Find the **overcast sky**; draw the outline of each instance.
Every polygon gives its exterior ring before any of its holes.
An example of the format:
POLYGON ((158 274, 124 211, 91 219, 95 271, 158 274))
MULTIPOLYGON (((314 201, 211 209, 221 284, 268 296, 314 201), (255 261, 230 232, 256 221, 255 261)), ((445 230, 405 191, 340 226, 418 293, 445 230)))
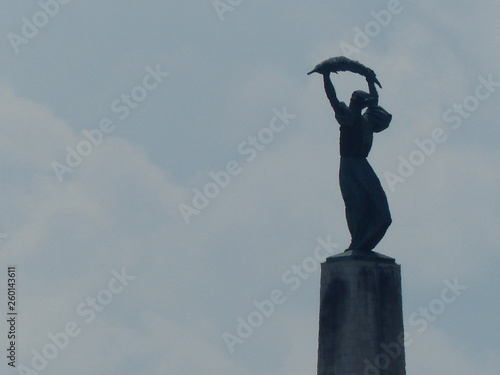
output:
MULTIPOLYGON (((8 365, 7 314, 0 318, 1 374, 101 375, 167 374, 302 375, 316 372, 319 299, 319 260, 329 251, 342 252, 350 242, 338 182, 338 126, 323 91, 321 76, 305 74, 326 57, 346 55, 374 69, 381 83, 380 104, 394 115, 390 128, 376 135, 369 159, 388 196, 394 223, 376 250, 395 258, 402 268, 408 375, 498 374, 500 343, 499 298, 500 230, 498 102, 500 98, 500 8, 497 0, 459 1, 294 1, 205 0, 201 1, 45 0, 4 2, 0 6, 0 171, 2 184, 0 204, 1 311, 7 311, 7 265, 17 266, 16 370, 8 365)), ((347 101, 353 89, 367 89, 365 80, 351 73, 332 76, 341 100, 347 101)))

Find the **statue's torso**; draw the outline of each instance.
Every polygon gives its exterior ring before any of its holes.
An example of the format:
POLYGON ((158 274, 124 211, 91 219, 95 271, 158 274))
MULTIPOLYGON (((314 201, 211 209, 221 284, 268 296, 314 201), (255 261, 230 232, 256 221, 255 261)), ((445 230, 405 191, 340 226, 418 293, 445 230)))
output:
POLYGON ((335 116, 340 125, 340 155, 343 157, 355 157, 366 158, 368 155, 371 149, 373 141, 373 132, 371 125, 366 117, 360 114, 358 115, 354 114, 345 104, 342 110, 342 113, 335 116))

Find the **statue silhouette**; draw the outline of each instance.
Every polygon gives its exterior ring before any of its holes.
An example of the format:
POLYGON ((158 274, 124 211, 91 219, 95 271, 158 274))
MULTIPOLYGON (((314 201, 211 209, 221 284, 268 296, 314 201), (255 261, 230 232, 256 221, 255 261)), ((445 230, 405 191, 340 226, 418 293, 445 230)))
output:
POLYGON ((353 92, 351 97, 349 106, 338 100, 334 87, 329 77, 330 71, 322 70, 317 72, 323 75, 325 92, 335 113, 335 117, 340 126, 340 164, 339 177, 340 187, 345 206, 346 219, 351 236, 351 242, 346 251, 351 250, 358 252, 369 252, 378 244, 385 234, 392 221, 386 195, 377 176, 368 162, 367 157, 372 146, 374 132, 380 132, 389 126, 392 116, 378 105, 378 93, 375 87, 376 78, 370 76, 366 77, 369 89, 369 93, 359 90, 353 92), (366 108, 365 113, 361 112, 366 108))

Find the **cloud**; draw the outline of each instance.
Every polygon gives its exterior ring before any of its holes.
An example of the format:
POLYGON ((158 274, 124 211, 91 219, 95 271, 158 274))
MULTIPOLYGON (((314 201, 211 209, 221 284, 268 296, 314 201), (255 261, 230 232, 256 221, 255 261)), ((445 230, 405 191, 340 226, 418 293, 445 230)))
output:
POLYGON ((407 363, 407 369, 414 373, 425 373, 431 375, 449 372, 460 375, 465 375, 473 373, 493 373, 497 367, 491 357, 486 362, 479 362, 473 361, 463 348, 450 341, 444 333, 437 329, 431 329, 422 336, 417 339, 406 351, 407 363), (426 358, 425 362, 420 358, 426 358))

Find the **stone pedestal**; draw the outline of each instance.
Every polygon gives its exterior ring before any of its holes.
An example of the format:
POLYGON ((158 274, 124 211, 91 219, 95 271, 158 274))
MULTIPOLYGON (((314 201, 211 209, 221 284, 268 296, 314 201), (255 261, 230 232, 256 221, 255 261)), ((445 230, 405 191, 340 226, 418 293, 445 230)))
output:
POLYGON ((318 366, 318 375, 405 375, 405 363, 400 266, 396 264, 394 259, 373 252, 365 255, 353 253, 349 251, 327 259, 322 265, 321 276, 318 366))

